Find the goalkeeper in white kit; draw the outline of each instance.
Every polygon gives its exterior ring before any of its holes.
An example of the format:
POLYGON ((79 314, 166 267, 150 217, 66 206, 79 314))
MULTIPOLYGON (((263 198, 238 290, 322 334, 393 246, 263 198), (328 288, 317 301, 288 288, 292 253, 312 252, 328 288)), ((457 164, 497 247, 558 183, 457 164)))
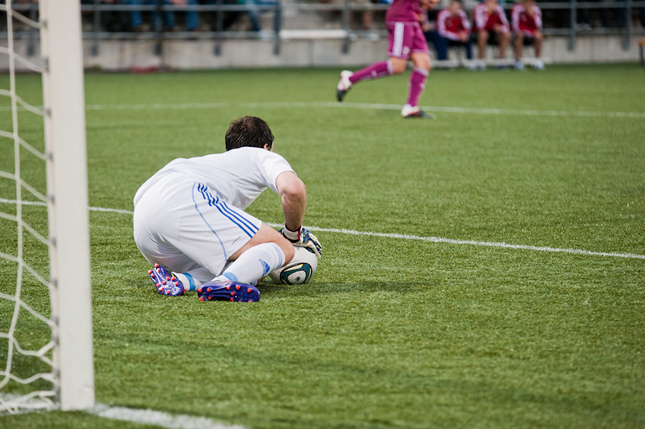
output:
POLYGON ((323 248, 317 238, 302 226, 306 205, 306 188, 284 157, 273 152, 273 134, 265 121, 256 117, 246 116, 232 121, 225 136, 226 152, 187 159, 181 158, 172 161, 156 173, 141 186, 134 197, 134 238, 138 248, 146 260, 155 266, 148 272, 159 294, 174 296, 181 295, 187 291, 196 290, 201 300, 223 300, 251 302, 260 300, 260 293, 254 285, 267 274, 289 262, 294 256, 294 245, 307 247, 319 257, 323 248), (244 211, 267 187, 280 195, 285 218, 285 227, 278 231, 244 211))

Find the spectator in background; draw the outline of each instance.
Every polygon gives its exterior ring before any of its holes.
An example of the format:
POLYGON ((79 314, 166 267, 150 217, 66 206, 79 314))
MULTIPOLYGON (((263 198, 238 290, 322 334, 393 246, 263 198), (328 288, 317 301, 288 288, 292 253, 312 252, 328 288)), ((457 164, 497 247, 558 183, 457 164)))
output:
MULTIPOLYGON (((628 23, 628 10, 629 6, 627 0, 616 0, 623 5, 615 10, 616 16, 616 20, 619 28, 626 28, 628 23)), ((645 7, 632 7, 632 13, 634 17, 637 15, 639 16, 639 22, 641 27, 645 28, 645 7)))
MULTIPOLYGON (((591 9, 587 8, 577 8, 578 24, 578 30, 589 30, 595 27, 594 22, 594 15, 598 14, 600 18, 602 28, 611 28, 612 26, 610 17, 608 9, 603 7, 604 8, 595 8, 591 9)), ((588 2, 601 2, 606 0, 588 0, 588 2)))
MULTIPOLYGON (((365 34, 368 39, 375 41, 379 38, 377 34, 373 32, 374 14, 373 10, 364 10, 360 12, 361 18, 362 30, 366 32, 365 34)), ((373 4, 371 0, 354 0, 356 4, 363 5, 369 5, 373 4)))
MULTIPOLYGON (((127 11, 113 10, 101 11, 100 20, 107 32, 124 32, 130 30, 131 27, 130 23, 129 14, 127 11)), ((109 5, 114 5, 125 4, 126 0, 101 0, 101 3, 109 5)), ((81 5, 94 5, 96 4, 95 0, 81 0, 81 5)))
MULTIPOLYGON (((379 40, 378 34, 373 31, 374 23, 374 11, 370 9, 351 9, 352 5, 366 6, 378 3, 390 4, 392 0, 348 0, 347 4, 349 8, 348 14, 350 27, 354 28, 355 18, 356 15, 360 15, 360 25, 364 36, 369 40, 375 41, 379 40)), ((324 14, 329 16, 335 22, 342 22, 345 11, 346 0, 320 0, 320 3, 325 4, 332 4, 339 7, 324 14)))
POLYGON ((219 12, 222 18, 221 24, 222 28, 219 28, 218 17, 218 12, 212 12, 212 30, 217 31, 232 30, 233 25, 243 25, 238 23, 239 19, 246 14, 248 16, 252 31, 256 31, 261 39, 268 39, 271 35, 262 29, 261 23, 259 6, 272 3, 271 1, 257 0, 222 0, 221 3, 216 0, 202 0, 202 4, 209 5, 219 4, 226 5, 247 5, 250 7, 245 11, 239 10, 219 12))
MULTIPOLYGON (((141 10, 132 10, 130 14, 132 30, 136 32, 146 31, 141 10)), ((194 10, 186 10, 186 31, 194 31, 198 29, 199 25, 199 13, 194 10)), ((175 16, 173 11, 166 11, 162 13, 164 31, 176 31, 175 20, 175 16)), ((196 0, 163 0, 163 5, 186 6, 190 6, 198 4, 196 0)), ((124 0, 124 4, 135 6, 148 5, 157 5, 157 0, 124 0)), ((154 30, 159 30, 157 27, 157 12, 155 9, 151 14, 151 20, 153 24, 151 28, 154 30)))
POLYGON ((246 12, 248 15, 251 22, 252 31, 260 32, 262 31, 261 26, 260 18, 260 14, 257 8, 259 1, 255 0, 238 0, 237 3, 240 4, 244 4, 249 6, 249 10, 246 12))
MULTIPOLYGON (((486 68, 484 61, 487 44, 499 45, 498 59, 504 59, 506 56, 506 51, 509 45, 511 36, 510 31, 509 24, 503 9, 497 2, 497 0, 485 0, 474 8, 474 24, 477 37, 478 53, 478 67, 482 69, 486 68)), ((497 67, 504 67, 502 64, 497 67)))
POLYGON ((447 8, 442 9, 438 14, 437 19, 437 28, 440 39, 439 43, 443 44, 444 58, 439 58, 440 60, 447 59, 447 52, 449 47, 463 47, 466 51, 466 56, 469 61, 468 66, 472 57, 472 44, 470 34, 471 27, 466 14, 461 7, 460 0, 452 0, 447 8))
POLYGON ((432 43, 436 53, 436 60, 445 60, 447 57, 447 47, 442 41, 437 28, 437 20, 438 10, 431 8, 425 13, 421 13, 419 21, 425 38, 428 43, 432 43))
MULTIPOLYGON (((213 11, 208 13, 210 14, 211 26, 210 31, 224 31, 230 28, 237 19, 241 15, 240 11, 213 11), (219 18, 221 18, 221 22, 219 22, 219 18)), ((201 0, 201 4, 206 5, 213 5, 218 4, 218 0, 201 0)), ((234 5, 238 3, 234 0, 224 0, 220 3, 223 5, 234 5)))
POLYGON ((532 44, 534 46, 536 59, 534 63, 534 67, 540 70, 544 69, 544 65, 540 58, 541 58, 543 36, 542 31, 542 13, 540 8, 536 5, 535 0, 524 0, 520 3, 517 3, 513 6, 511 14, 511 20, 514 39, 515 68, 519 70, 523 69, 524 65, 521 59, 522 50, 523 46, 532 44))

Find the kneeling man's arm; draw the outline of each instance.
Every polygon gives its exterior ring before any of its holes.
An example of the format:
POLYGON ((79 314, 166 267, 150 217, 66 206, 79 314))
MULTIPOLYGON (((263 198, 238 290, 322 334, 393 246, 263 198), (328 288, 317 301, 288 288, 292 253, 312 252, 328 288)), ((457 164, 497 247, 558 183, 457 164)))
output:
POLYGON ((285 217, 285 225, 288 230, 293 231, 298 231, 302 224, 304 217, 306 206, 306 188, 304 183, 297 176, 294 172, 288 171, 280 174, 276 180, 276 185, 281 197, 283 209, 285 217))
POLYGON ((282 202, 285 218, 285 228, 280 230, 283 236, 293 243, 295 246, 307 248, 320 258, 322 251, 322 246, 317 238, 307 229, 302 226, 306 205, 306 189, 304 183, 292 172, 284 172, 277 177, 276 184, 282 198, 282 202))

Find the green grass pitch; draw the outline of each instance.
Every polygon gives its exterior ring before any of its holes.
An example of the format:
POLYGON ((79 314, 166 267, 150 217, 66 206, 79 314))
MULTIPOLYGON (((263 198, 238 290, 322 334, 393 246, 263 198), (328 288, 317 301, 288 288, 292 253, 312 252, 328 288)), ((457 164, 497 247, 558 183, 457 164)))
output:
MULTIPOLYGON (((96 399, 102 404, 199 417, 255 428, 358 428, 499 427, 643 428, 645 421, 645 214, 645 68, 629 65, 553 66, 544 71, 432 71, 420 104, 438 116, 436 121, 401 119, 398 108, 405 102, 408 74, 355 85, 342 104, 334 102, 339 69, 259 69, 138 75, 94 74, 85 75, 90 206, 131 211, 134 192, 152 174, 172 159, 224 151, 223 136, 230 121, 241 115, 255 115, 266 119, 276 136, 275 150, 285 156, 308 186, 308 210, 305 221, 324 244, 324 253, 312 282, 299 286, 258 285, 263 297, 258 304, 202 303, 193 295, 171 299, 157 295, 146 275, 148 267, 133 243, 130 214, 94 211, 90 213, 96 399), (434 237, 448 241, 415 240, 411 237, 434 237), (573 249, 582 253, 554 252, 548 249, 573 249), (531 247, 502 247, 501 243, 531 247), (325 230, 342 229, 362 234, 325 230)), ((9 428, 138 428, 146 425, 104 419, 84 413, 42 412, 0 417, 0 426, 9 428)), ((283 221, 278 196, 267 190, 248 210, 271 225, 283 221)), ((30 346, 48 340, 49 332, 24 313, 16 336, 30 346)), ((19 130, 26 140, 42 148, 42 120, 22 111, 19 130)), ((42 162, 23 152, 22 175, 43 193, 45 184, 42 162)), ((18 76, 18 94, 35 105, 41 104, 39 76, 18 76)), ((0 217, 0 252, 16 254, 16 224, 0 217)), ((49 303, 47 293, 26 276, 25 301, 46 313, 49 303)), ((46 273, 45 249, 27 236, 25 259, 46 273)), ((0 259, 1 292, 14 294, 16 264, 0 259)), ((46 213, 41 207, 24 207, 25 219, 46 237, 46 213)), ((1 139, 0 170, 14 172, 13 141, 1 139)), ((15 372, 28 375, 39 368, 30 358, 14 357, 15 372)), ((0 302, 0 332, 8 329, 14 303, 0 302)), ((0 176, 0 199, 15 199, 15 184, 0 176)), ((11 130, 11 114, 2 100, 1 129, 11 130)), ((7 364, 7 339, 0 339, 0 368, 7 364)), ((15 204, 3 202, 0 210, 15 213, 15 204)), ((25 391, 12 382, 3 391, 25 391)), ((8 76, 0 76, 1 88, 8 88, 8 76)))

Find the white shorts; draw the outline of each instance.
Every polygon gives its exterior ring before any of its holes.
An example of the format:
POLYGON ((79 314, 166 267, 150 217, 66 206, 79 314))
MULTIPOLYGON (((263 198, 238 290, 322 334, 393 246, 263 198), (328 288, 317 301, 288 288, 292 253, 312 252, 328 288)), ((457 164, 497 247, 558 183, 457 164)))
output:
POLYGON ((153 264, 158 263, 175 272, 182 273, 189 273, 202 282, 206 282, 222 273, 229 258, 255 235, 261 226, 261 221, 241 210, 228 204, 218 197, 215 191, 202 184, 179 179, 176 175, 170 174, 148 189, 135 206, 133 219, 134 227, 134 238, 137 246, 147 261, 153 264))

